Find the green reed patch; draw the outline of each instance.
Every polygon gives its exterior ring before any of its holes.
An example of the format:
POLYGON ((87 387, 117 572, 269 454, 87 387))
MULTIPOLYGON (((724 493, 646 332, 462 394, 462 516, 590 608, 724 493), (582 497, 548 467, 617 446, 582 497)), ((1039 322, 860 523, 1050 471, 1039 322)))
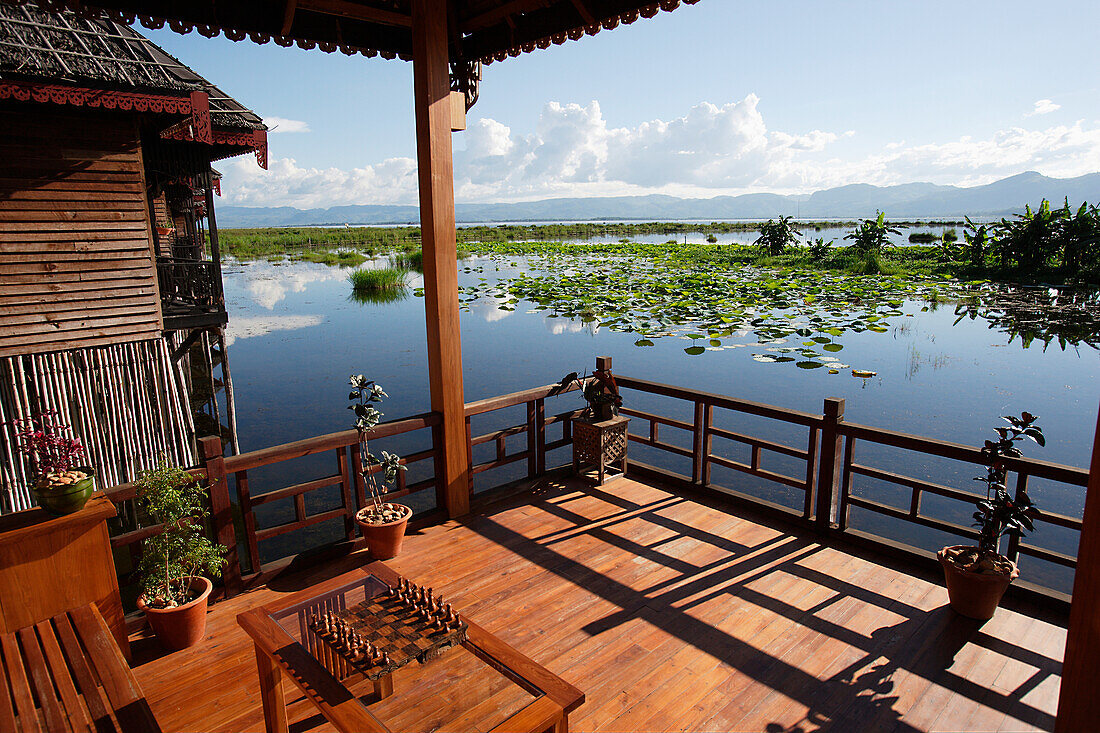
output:
POLYGON ((389 268, 367 269, 354 270, 349 274, 348 279, 352 286, 353 291, 357 293, 385 291, 391 289, 404 288, 406 284, 407 270, 391 267, 389 268))

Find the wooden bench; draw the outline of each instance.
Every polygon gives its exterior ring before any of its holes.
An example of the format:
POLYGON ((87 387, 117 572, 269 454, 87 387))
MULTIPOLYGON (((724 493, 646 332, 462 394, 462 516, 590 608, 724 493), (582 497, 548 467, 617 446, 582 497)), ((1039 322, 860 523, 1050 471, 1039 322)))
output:
POLYGON ((0 634, 0 733, 53 731, 135 732, 160 732, 159 727, 135 678, 98 608, 93 604, 73 609, 24 628, 0 634))

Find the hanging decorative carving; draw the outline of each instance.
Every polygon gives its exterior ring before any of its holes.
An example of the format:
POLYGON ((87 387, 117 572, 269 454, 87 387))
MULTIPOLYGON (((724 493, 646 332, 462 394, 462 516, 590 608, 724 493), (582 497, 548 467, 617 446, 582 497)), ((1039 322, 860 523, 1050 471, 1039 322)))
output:
POLYGON ((465 107, 468 112, 477 101, 479 94, 479 87, 482 76, 482 65, 480 61, 470 61, 463 59, 450 62, 450 90, 462 92, 465 98, 465 107))
POLYGON ((209 98, 206 92, 196 91, 191 93, 192 119, 192 134, 194 140, 209 144, 213 143, 212 130, 209 106, 209 98))

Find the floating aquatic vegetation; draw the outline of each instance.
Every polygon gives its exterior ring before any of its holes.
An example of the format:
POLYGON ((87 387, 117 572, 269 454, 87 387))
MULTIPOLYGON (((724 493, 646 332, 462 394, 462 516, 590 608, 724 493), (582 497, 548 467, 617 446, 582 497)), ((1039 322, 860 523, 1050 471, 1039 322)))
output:
POLYGON ((729 341, 755 335, 758 348, 796 356, 780 358, 754 353, 753 359, 762 363, 790 363, 802 369, 818 369, 828 364, 821 353, 838 353, 845 347, 836 340, 850 332, 888 332, 890 319, 904 315, 899 309, 906 299, 927 298, 933 292, 942 300, 954 300, 964 295, 958 284, 928 278, 864 276, 825 271, 803 270, 784 271, 743 266, 715 267, 713 263, 691 264, 667 257, 653 259, 615 256, 587 257, 580 248, 575 255, 555 252, 539 258, 527 257, 530 268, 492 282, 483 279, 462 289, 463 308, 475 299, 492 298, 508 307, 522 299, 534 304, 534 309, 549 311, 548 316, 570 318, 637 335, 636 347, 651 347, 658 338, 674 335, 691 343, 682 350, 691 357, 744 344, 729 341), (793 338, 800 346, 778 347, 793 338))
POLYGON ((752 346, 752 359, 760 363, 791 363, 803 370, 825 369, 831 375, 851 368, 853 376, 866 380, 876 373, 840 364, 835 355, 845 350, 844 337, 854 333, 886 333, 907 327, 896 319, 913 317, 902 310, 908 300, 928 303, 922 310, 934 310, 942 304, 955 304, 959 318, 984 318, 995 328, 1020 337, 1025 347, 1035 339, 1071 344, 1085 343, 1095 347, 1100 329, 1100 304, 1095 292, 1085 295, 1043 290, 1044 296, 979 281, 967 283, 919 275, 859 275, 833 270, 768 268, 745 264, 733 255, 723 258, 722 248, 678 247, 622 242, 615 244, 533 246, 486 255, 504 271, 492 283, 485 277, 462 289, 460 300, 466 310, 472 301, 491 298, 503 309, 512 309, 523 299, 549 318, 565 318, 636 335, 635 347, 653 347, 660 338, 677 337, 691 342, 682 349, 689 356, 705 358, 705 352, 752 346))

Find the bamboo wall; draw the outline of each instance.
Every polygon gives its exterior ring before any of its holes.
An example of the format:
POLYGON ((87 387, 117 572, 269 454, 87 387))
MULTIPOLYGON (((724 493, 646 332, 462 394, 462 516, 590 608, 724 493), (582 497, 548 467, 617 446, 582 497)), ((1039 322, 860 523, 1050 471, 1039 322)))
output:
POLYGON ((62 111, 47 104, 0 105, 0 312, 0 356, 49 352, 159 337, 162 324, 140 142, 134 116, 88 109, 62 111))
MULTIPOLYGON (((172 363, 167 341, 158 339, 53 353, 0 357, 0 424, 48 410, 58 411, 60 421, 72 426, 74 435, 85 444, 90 464, 96 468, 100 488, 133 481, 140 470, 152 468, 161 455, 174 465, 191 466, 198 462, 188 388, 178 365, 172 363)), ((30 470, 15 449, 12 425, 0 425, 0 475, 3 485, 0 495, 0 514, 32 507, 28 489, 30 470)))

